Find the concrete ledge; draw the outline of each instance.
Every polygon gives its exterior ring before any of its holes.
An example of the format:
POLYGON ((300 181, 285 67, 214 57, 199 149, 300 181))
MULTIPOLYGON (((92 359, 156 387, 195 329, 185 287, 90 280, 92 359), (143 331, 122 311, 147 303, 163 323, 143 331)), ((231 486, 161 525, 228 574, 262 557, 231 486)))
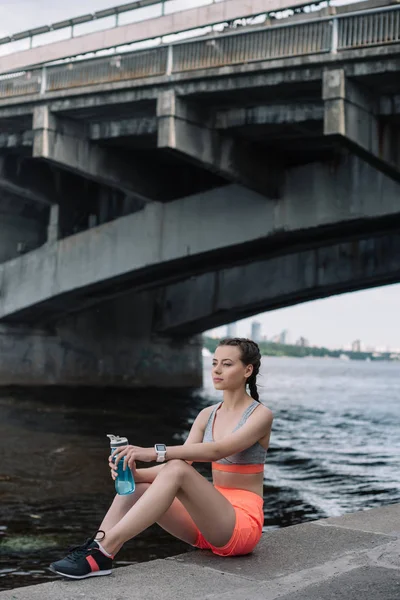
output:
POLYGON ((400 504, 363 511, 341 517, 326 519, 265 533, 255 552, 250 557, 220 558, 206 551, 197 551, 171 558, 118 569, 109 577, 91 579, 79 582, 62 580, 0 593, 0 600, 68 600, 82 597, 88 600, 133 600, 137 599, 156 600, 268 600, 348 600, 355 598, 365 600, 397 600, 400 596, 400 504))

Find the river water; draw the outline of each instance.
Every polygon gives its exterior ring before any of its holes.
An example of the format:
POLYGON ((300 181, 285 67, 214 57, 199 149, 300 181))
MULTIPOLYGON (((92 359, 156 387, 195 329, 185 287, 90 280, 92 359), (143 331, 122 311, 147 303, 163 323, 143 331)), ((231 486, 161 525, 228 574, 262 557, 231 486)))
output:
MULTIPOLYGON (((109 475, 107 460, 109 452, 105 435, 111 433, 127 436, 132 444, 148 446, 159 440, 171 445, 183 442, 196 415, 205 406, 220 400, 220 393, 214 391, 209 374, 212 358, 204 358, 204 388, 193 394, 160 390, 122 392, 113 390, 47 390, 3 392, 0 400, 0 590, 43 582, 55 578, 46 568, 50 562, 62 556, 69 546, 81 543, 95 532, 113 496, 113 483, 109 475)), ((260 379, 260 398, 275 414, 272 437, 265 468, 264 493, 265 531, 317 519, 400 502, 400 363, 361 362, 326 359, 265 358, 260 379)), ((154 526, 130 543, 117 555, 116 567, 194 550, 154 526)), ((199 465, 199 471, 210 478, 209 465, 199 465)))

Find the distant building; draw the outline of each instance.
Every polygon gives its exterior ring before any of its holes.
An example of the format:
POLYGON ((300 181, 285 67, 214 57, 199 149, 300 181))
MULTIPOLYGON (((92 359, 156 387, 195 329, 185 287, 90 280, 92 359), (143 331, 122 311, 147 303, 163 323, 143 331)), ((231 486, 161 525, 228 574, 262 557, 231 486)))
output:
POLYGON ((227 337, 229 338, 233 338, 237 337, 237 323, 235 322, 227 325, 227 337))
POLYGON ((279 337, 279 343, 284 345, 289 343, 289 333, 287 330, 283 330, 280 334, 279 337))
POLYGON ((361 352, 361 341, 359 340, 355 340, 352 344, 352 352, 361 352))
POLYGON ((251 325, 251 339, 256 342, 260 342, 262 338, 261 323, 257 321, 253 321, 251 325))
POLYGON ((296 341, 296 345, 304 348, 305 347, 309 347, 309 340, 303 337, 301 337, 296 341))

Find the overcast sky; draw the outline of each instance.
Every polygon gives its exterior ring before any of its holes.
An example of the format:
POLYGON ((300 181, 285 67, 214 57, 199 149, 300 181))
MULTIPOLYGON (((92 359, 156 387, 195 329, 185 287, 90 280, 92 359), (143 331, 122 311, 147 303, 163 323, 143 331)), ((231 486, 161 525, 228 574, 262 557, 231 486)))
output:
POLYGON ((65 3, 58 0, 0 0, 0 29, 1 35, 7 35, 43 25, 48 25, 54 22, 80 15, 94 12, 98 10, 115 6, 124 2, 105 0, 67 0, 65 3))
MULTIPOLYGON (((285 329, 289 330, 293 341, 302 335, 308 338, 311 343, 339 347, 350 343, 357 338, 369 345, 395 348, 400 347, 400 284, 390 286, 338 296, 266 313, 257 317, 262 324, 264 334, 271 336, 285 329)), ((118 5, 118 0, 69 0, 65 3, 54 0, 0 0, 0 35, 7 35, 31 28, 118 5)), ((251 318, 240 323, 238 327, 238 335, 249 335, 251 318)), ((195 0, 176 0, 175 5, 187 6, 195 0)), ((225 333, 224 328, 217 331, 225 333)))
MULTIPOLYGON (((123 4, 128 2, 116 0, 67 0, 65 3, 58 0, 0 0, 0 35, 7 35, 44 25, 48 25, 55 22, 123 4)), ((198 3, 196 0, 173 0, 173 4, 175 8, 188 6, 198 3)))

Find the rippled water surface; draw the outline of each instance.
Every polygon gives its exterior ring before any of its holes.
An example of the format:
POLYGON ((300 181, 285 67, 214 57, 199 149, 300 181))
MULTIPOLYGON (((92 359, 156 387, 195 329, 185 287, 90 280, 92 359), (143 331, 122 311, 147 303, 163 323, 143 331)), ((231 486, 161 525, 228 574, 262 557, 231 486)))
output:
MULTIPOLYGON (((147 446, 157 441, 177 444, 184 440, 196 415, 204 406, 220 400, 220 393, 214 391, 208 373, 212 359, 205 358, 205 388, 195 394, 158 390, 124 392, 109 390, 52 390, 29 392, 7 392, 0 400, 0 590, 46 581, 54 577, 46 568, 50 562, 62 556, 68 547, 80 543, 95 532, 113 496, 113 483, 109 475, 107 463, 108 450, 106 433, 126 434, 132 443, 147 446)), ((265 469, 264 494, 265 530, 400 502, 400 363, 352 362, 315 359, 264 358, 260 385, 261 399, 276 414, 265 469)), ((116 567, 193 550, 154 526, 126 545, 117 557, 116 567)), ((199 469, 205 476, 210 477, 209 466, 203 464, 199 469)))

